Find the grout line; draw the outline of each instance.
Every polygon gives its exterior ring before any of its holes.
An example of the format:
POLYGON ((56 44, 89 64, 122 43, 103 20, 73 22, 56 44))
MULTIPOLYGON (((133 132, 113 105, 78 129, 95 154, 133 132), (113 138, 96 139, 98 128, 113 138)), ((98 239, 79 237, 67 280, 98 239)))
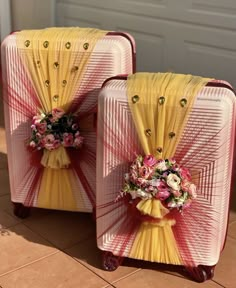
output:
POLYGON ((227 288, 228 287, 224 286, 218 282, 213 279, 210 280, 215 283, 221 287, 223 288, 227 288))
POLYGON ((116 280, 111 283, 114 284, 115 284, 120 281, 133 275, 142 270, 142 268, 138 268, 138 269, 134 271, 129 273, 129 274, 123 276, 116 280))
POLYGON ((40 261, 51 256, 56 254, 60 252, 59 250, 56 251, 51 253, 45 256, 43 256, 41 257, 36 260, 30 262, 21 266, 11 270, 2 274, 0 274, 0 277, 2 277, 9 274, 21 269, 28 266, 40 261))

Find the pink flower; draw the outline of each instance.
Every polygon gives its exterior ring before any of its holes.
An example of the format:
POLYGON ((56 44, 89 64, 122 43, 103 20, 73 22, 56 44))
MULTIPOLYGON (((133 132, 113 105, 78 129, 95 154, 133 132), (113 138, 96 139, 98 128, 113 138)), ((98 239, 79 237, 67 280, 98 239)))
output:
POLYGON ((75 138, 73 146, 77 148, 81 147, 84 139, 84 137, 79 136, 75 138))
POLYGON ((197 196, 197 190, 196 185, 188 181, 182 181, 181 186, 182 190, 188 192, 191 196, 191 198, 196 198, 197 196))
POLYGON ((34 141, 30 141, 29 146, 33 148, 37 147, 36 146, 36 143, 34 141))
POLYGON ((153 169, 151 167, 147 166, 143 165, 145 166, 140 167, 139 169, 139 173, 140 177, 145 178, 143 179, 147 179, 151 177, 153 173, 153 169))
POLYGON ((55 122, 56 121, 60 118, 65 114, 64 110, 60 108, 56 108, 52 109, 52 117, 51 122, 55 122))
POLYGON ((159 191, 156 195, 155 197, 160 200, 163 201, 167 199, 170 195, 170 192, 167 190, 162 190, 164 191, 159 191))
POLYGON ((42 115, 37 115, 33 117, 32 125, 33 124, 34 125, 40 123, 40 122, 42 119, 43 118, 42 115))
POLYGON ((68 147, 73 146, 74 139, 73 138, 73 134, 71 133, 64 133, 63 136, 63 143, 62 143, 64 147, 68 147))
POLYGON ((152 155, 148 155, 146 156, 145 156, 143 160, 143 164, 147 166, 152 167, 157 163, 157 159, 154 159, 156 158, 152 155))
POLYGON ((186 179, 189 180, 191 179, 191 175, 190 172, 187 168, 181 167, 180 169, 180 173, 181 177, 186 179))
POLYGON ((53 150, 54 148, 54 144, 55 138, 53 134, 49 134, 45 136, 42 140, 42 146, 47 149, 49 150, 53 150))
POLYGON ((178 190, 173 190, 171 191, 174 196, 174 197, 178 198, 178 197, 182 196, 182 193, 178 190))
POLYGON ((191 199, 187 199, 183 206, 184 209, 189 208, 191 206, 192 200, 191 199))
POLYGON ((169 188, 167 184, 163 181, 159 181, 159 183, 157 187, 158 189, 158 193, 156 194, 156 198, 161 199, 159 200, 164 200, 168 198, 170 195, 169 188))
POLYGON ((40 134, 44 134, 46 132, 47 128, 47 123, 45 122, 40 122, 42 123, 37 123, 35 124, 37 129, 40 134))
POLYGON ((135 180, 135 184, 139 187, 142 187, 146 185, 147 184, 147 180, 146 180, 143 178, 138 178, 135 180))

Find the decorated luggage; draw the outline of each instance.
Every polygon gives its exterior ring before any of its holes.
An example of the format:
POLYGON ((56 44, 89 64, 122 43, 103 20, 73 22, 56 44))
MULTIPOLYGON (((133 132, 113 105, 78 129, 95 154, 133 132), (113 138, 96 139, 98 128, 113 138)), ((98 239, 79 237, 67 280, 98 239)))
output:
POLYGON ((111 32, 87 28, 49 28, 41 30, 27 30, 14 33, 6 38, 2 45, 2 61, 4 92, 4 106, 11 195, 11 199, 14 204, 15 214, 20 217, 26 217, 29 212, 29 207, 37 207, 73 211, 92 212, 95 202, 96 164, 96 132, 97 96, 103 82, 109 77, 119 74, 133 73, 135 66, 135 43, 131 36, 125 33, 111 32))
POLYGON ((124 257, 168 264, 183 265, 196 281, 202 282, 213 277, 214 269, 224 246, 227 230, 235 132, 235 110, 236 104, 234 91, 227 82, 186 75, 166 73, 138 73, 125 77, 115 77, 105 82, 99 96, 98 113, 97 170, 97 195, 96 199, 97 233, 97 246, 104 251, 103 268, 112 271, 118 267, 124 257))

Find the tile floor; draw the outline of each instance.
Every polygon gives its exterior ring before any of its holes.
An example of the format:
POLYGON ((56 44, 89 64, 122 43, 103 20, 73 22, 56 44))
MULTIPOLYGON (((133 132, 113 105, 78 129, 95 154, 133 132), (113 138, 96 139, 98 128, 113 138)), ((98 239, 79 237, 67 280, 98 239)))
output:
POLYGON ((231 288, 236 287, 236 210, 231 209, 229 230, 226 245, 215 271, 215 275, 213 279, 200 284, 187 279, 181 268, 148 263, 126 259, 123 264, 114 272, 103 271, 101 267, 101 252, 96 248, 95 233, 95 224, 90 214, 53 211, 41 209, 33 209, 30 217, 23 220, 16 218, 13 214, 10 200, 5 135, 4 126, 0 124, 0 288, 79 288, 97 288, 108 287, 127 288, 139 288, 165 287, 169 288, 206 287, 217 288, 224 287, 231 288))

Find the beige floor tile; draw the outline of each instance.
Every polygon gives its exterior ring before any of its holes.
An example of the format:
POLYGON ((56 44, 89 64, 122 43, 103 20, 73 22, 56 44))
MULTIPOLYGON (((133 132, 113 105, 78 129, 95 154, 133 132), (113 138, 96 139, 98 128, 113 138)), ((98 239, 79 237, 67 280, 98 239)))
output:
POLYGON ((60 252, 40 260, 11 273, 4 276, 0 277, 0 284, 5 288, 48 288, 46 287, 55 288, 99 288, 106 287, 108 284, 96 275, 87 269, 82 265, 75 261, 70 257, 60 252))
POLYGON ((233 239, 229 237, 228 236, 225 247, 222 253, 218 264, 216 265, 215 272, 214 280, 219 283, 228 288, 235 288, 236 286, 236 276, 235 272, 236 262, 236 239, 233 239))
POLYGON ((58 250, 51 246, 47 241, 36 234, 22 224, 18 224, 10 228, 6 229, 4 234, 0 235, 0 247, 1 251, 0 264, 0 275, 18 268, 22 266, 38 259, 56 252, 58 250))
POLYGON ((110 283, 112 283, 117 280, 127 276, 133 273, 139 269, 135 267, 129 267, 125 265, 125 263, 119 267, 118 268, 118 269, 112 272, 105 271, 102 267, 102 251, 99 250, 96 245, 96 239, 94 234, 94 237, 82 242, 81 242, 73 247, 65 250, 68 254, 93 271, 98 275, 110 283))
POLYGON ((5 167, 5 169, 0 168, 0 196, 2 195, 9 194, 10 192, 10 187, 9 182, 8 171, 5 167))
POLYGON ((120 288, 128 287, 131 288, 149 288, 158 287, 162 288, 166 287, 171 288, 192 288, 196 287, 207 288, 220 288, 222 287, 210 280, 200 284, 190 280, 186 278, 174 276, 169 274, 157 271, 151 270, 147 270, 143 269, 113 284, 115 287, 120 288))
POLYGON ((68 248, 87 238, 94 233, 95 229, 95 223, 92 219, 92 215, 88 213, 84 213, 63 211, 54 211, 48 215, 41 217, 35 219, 30 217, 23 222, 31 229, 39 234, 52 243, 58 248, 63 249, 68 248))

